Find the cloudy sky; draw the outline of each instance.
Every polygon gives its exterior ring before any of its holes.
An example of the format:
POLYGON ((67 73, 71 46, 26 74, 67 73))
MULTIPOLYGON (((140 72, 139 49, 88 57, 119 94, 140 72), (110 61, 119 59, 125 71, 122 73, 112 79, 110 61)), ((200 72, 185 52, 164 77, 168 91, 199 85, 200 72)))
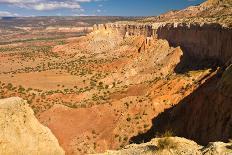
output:
POLYGON ((89 15, 91 16, 96 15, 100 16, 104 15, 111 16, 146 16, 157 15, 166 11, 174 9, 181 9, 191 5, 195 5, 200 3, 205 0, 0 0, 0 16, 82 16, 89 15))

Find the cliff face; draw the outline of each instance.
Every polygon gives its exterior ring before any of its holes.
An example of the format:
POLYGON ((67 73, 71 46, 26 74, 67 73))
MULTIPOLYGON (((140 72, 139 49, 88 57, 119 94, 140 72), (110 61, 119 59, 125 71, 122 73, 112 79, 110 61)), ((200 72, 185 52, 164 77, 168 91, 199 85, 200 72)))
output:
POLYGON ((123 24, 111 23, 107 23, 109 24, 105 24, 95 25, 93 29, 96 30, 100 30, 104 29, 109 30, 116 31, 123 36, 127 36, 127 35, 131 36, 135 36, 142 35, 146 37, 151 37, 155 35, 156 29, 152 26, 154 25, 144 24, 123 24))
POLYGON ((194 140, 202 144, 206 144, 210 141, 218 141, 216 140, 226 141, 232 137, 232 120, 231 93, 232 87, 231 83, 232 71, 232 65, 226 69, 222 75, 219 73, 209 80, 197 90, 185 99, 175 107, 165 112, 158 117, 154 119, 154 128, 159 129, 155 131, 164 131, 167 129, 172 129, 177 135, 186 137, 194 140))
POLYGON ((225 64, 232 56, 232 29, 224 27, 218 24, 202 24, 204 25, 196 24, 185 24, 179 23, 167 24, 163 23, 147 24, 119 24, 115 23, 115 24, 111 23, 111 24, 94 25, 94 30, 98 30, 103 29, 115 31, 124 36, 133 35, 142 35, 146 37, 156 37, 159 39, 164 39, 168 41, 170 45, 175 47, 180 46, 186 55, 190 56, 190 57, 198 60, 207 59, 212 59, 216 61, 221 64, 225 64))
POLYGON ((222 25, 214 24, 206 24, 202 25, 192 24, 187 25, 185 24, 167 24, 167 25, 159 27, 157 31, 157 37, 160 39, 164 39, 168 40, 171 45, 174 46, 180 46, 185 53, 186 54, 196 59, 211 59, 216 60, 223 64, 227 62, 232 56, 232 29, 227 28, 220 26, 222 25))
POLYGON ((47 155, 64 155, 64 151, 59 145, 58 141, 49 129, 40 124, 37 119, 36 119, 32 110, 25 101, 19 98, 11 98, 7 99, 0 99, 0 131, 1 129, 0 136, 0 154, 5 155, 24 155, 28 154, 47 155))
POLYGON ((232 66, 230 65, 225 71, 219 70, 202 85, 196 89, 193 93, 186 97, 175 106, 163 112, 153 119, 153 126, 147 133, 137 136, 134 140, 138 142, 143 140, 148 141, 156 135, 156 133, 161 133, 168 130, 174 131, 175 135, 191 139, 201 144, 206 145, 210 142, 215 141, 228 141, 232 136, 232 111, 231 102, 232 80, 231 82, 232 74, 232 66))

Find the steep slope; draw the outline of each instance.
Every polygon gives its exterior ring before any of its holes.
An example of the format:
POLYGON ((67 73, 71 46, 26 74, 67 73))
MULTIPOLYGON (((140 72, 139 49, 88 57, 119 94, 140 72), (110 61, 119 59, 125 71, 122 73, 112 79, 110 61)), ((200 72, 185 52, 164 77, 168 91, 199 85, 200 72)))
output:
POLYGON ((5 155, 16 155, 14 154, 21 155, 33 154, 42 155, 64 155, 64 152, 60 146, 57 140, 54 136, 49 129, 41 125, 35 117, 32 110, 25 101, 19 98, 10 98, 6 99, 0 99, 0 131, 1 129, 0 138, 0 154, 5 155))
POLYGON ((221 70, 216 71, 214 76, 208 79, 207 81, 191 94, 185 98, 175 106, 165 111, 153 119, 153 127, 146 133, 133 138, 132 137, 132 141, 137 142, 148 141, 157 135, 155 134, 170 130, 173 131, 175 135, 180 136, 191 139, 201 144, 205 145, 212 141, 222 141, 227 142, 232 136, 232 110, 231 106, 232 100, 231 92, 232 88, 232 71, 232 66, 229 66, 224 72, 221 70))
POLYGON ((180 46, 186 56, 188 56, 190 60, 194 60, 194 64, 198 60, 204 60, 202 61, 211 60, 212 64, 208 64, 209 66, 226 64, 232 56, 232 29, 223 27, 219 24, 202 24, 202 25, 191 23, 193 24, 187 24, 183 23, 179 24, 172 23, 174 24, 167 24, 158 28, 157 33, 157 37, 160 39, 165 39, 169 42, 172 47, 180 46))
POLYGON ((210 7, 218 5, 232 5, 232 1, 230 0, 207 0, 207 1, 201 4, 201 6, 208 7, 210 7))

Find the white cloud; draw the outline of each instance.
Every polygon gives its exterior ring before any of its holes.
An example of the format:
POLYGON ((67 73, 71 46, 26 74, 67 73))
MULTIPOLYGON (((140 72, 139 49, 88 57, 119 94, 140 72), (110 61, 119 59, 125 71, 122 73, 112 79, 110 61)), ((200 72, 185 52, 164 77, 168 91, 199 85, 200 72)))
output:
POLYGON ((92 15, 80 14, 74 14, 71 16, 90 16, 92 15))
POLYGON ((63 9, 61 8, 70 9, 82 9, 80 5, 80 3, 83 3, 97 1, 101 1, 99 0, 0 0, 0 4, 7 4, 22 8, 38 10, 39 11, 48 10, 63 9))
POLYGON ((0 11, 0 17, 9 16, 9 17, 16 16, 20 16, 18 14, 9 12, 7 11, 0 11))
POLYGON ((53 1, 55 2, 45 2, 33 3, 27 4, 23 3, 16 6, 23 8, 32 9, 40 11, 47 10, 53 10, 62 8, 73 9, 79 9, 82 7, 78 4, 80 3, 74 2, 59 2, 53 1))

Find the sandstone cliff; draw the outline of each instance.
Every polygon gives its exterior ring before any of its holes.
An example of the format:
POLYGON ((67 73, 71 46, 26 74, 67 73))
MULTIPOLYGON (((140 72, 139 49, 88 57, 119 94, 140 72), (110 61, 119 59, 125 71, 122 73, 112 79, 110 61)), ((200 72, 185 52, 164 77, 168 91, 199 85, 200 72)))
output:
POLYGON ((185 9, 181 10, 171 11, 156 17, 147 18, 134 22, 124 22, 110 23, 102 25, 94 26, 94 30, 99 29, 103 29, 115 31, 119 32, 122 36, 135 35, 142 35, 146 37, 156 37, 159 39, 164 39, 168 41, 170 45, 175 47, 180 46, 183 51, 184 51, 184 55, 189 57, 192 61, 209 59, 214 61, 218 65, 223 65, 227 63, 231 59, 232 55, 232 11, 232 0, 208 0, 203 3, 199 5, 195 6, 191 6, 185 9))
POLYGON ((167 24, 164 26, 162 26, 158 28, 157 33, 157 37, 160 39, 165 39, 169 41, 169 43, 173 46, 180 46, 185 53, 186 54, 192 58, 199 59, 211 59, 215 60, 220 62, 218 63, 225 64, 232 56, 232 29, 223 27, 221 25, 217 24, 205 24, 201 25, 195 24, 167 24))
POLYGON ((222 25, 218 24, 197 24, 191 23, 193 24, 177 23, 164 23, 142 24, 134 23, 130 24, 108 23, 110 24, 95 25, 94 30, 102 29, 116 31, 123 36, 127 36, 129 35, 135 36, 142 35, 146 37, 156 37, 159 39, 164 39, 168 41, 171 45, 176 47, 180 46, 183 51, 185 55, 189 56, 192 59, 202 60, 207 59, 211 59, 215 61, 219 64, 224 64, 228 62, 232 56, 232 29, 227 27, 223 27, 222 25))
POLYGON ((116 31, 120 33, 123 36, 127 35, 134 36, 142 35, 146 37, 151 37, 155 34, 155 30, 151 24, 143 24, 135 23, 131 24, 123 23, 108 23, 106 24, 94 25, 93 31, 94 30, 103 30, 101 29, 116 31))
POLYGON ((32 110, 25 101, 19 98, 10 98, 6 99, 0 99, 0 131, 1 129, 0 136, 0 154, 3 155, 59 155, 63 155, 64 153, 63 149, 59 145, 58 141, 48 128, 41 125, 35 117, 32 110))

